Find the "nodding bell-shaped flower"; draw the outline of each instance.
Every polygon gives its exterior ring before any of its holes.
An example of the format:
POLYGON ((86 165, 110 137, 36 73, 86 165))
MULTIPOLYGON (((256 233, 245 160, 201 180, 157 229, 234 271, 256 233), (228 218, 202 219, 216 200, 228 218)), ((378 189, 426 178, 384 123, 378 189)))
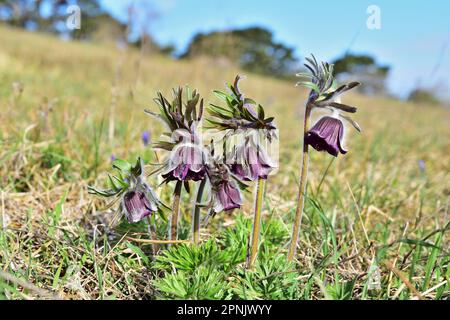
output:
POLYGON ((356 107, 341 103, 341 96, 347 92, 359 86, 360 82, 351 82, 340 86, 336 88, 336 80, 334 76, 334 65, 325 62, 319 63, 313 55, 311 58, 306 57, 307 62, 305 66, 311 73, 298 73, 297 76, 306 79, 297 83, 297 85, 311 88, 307 103, 307 109, 320 108, 330 110, 340 118, 330 119, 330 117, 326 117, 322 119, 316 124, 316 128, 312 128, 307 139, 315 149, 320 151, 325 150, 336 157, 339 152, 343 153, 347 152, 341 148, 339 144, 342 139, 343 131, 343 126, 340 119, 344 119, 354 126, 357 131, 361 132, 361 129, 356 121, 350 117, 342 114, 341 112, 350 113, 357 113, 356 107), (324 134, 330 139, 338 139, 334 144, 329 140, 325 143, 320 140, 324 138, 324 134), (332 128, 336 129, 335 137, 331 137, 329 132, 332 128), (325 130, 328 132, 322 132, 319 137, 317 135, 320 130, 325 130))
POLYGON ((334 156, 337 157, 339 153, 344 154, 348 152, 342 146, 343 137, 344 133, 344 126, 341 120, 337 118, 329 116, 324 116, 318 120, 315 124, 307 133, 305 137, 305 144, 309 145, 318 151, 325 151, 334 156))
POLYGON ((261 146, 254 143, 252 139, 246 139, 245 143, 237 148, 233 157, 233 163, 231 166, 231 172, 241 180, 246 181, 253 181, 259 178, 266 179, 275 166, 266 152, 261 146))
POLYGON ((237 184, 230 175, 229 168, 224 164, 215 163, 209 166, 207 171, 211 185, 211 200, 210 205, 212 212, 212 216, 223 211, 229 211, 235 209, 240 208, 243 202, 240 190, 237 184))
POLYGON ((242 200, 240 192, 236 184, 232 181, 223 181, 219 183, 215 191, 215 195, 217 199, 214 206, 214 211, 216 212, 227 211, 235 209, 240 208, 242 204, 242 200))
POLYGON ((135 167, 131 168, 128 180, 128 188, 124 193, 121 200, 121 208, 122 212, 130 223, 137 223, 153 213, 158 211, 158 208, 161 203, 153 191, 143 179, 144 172, 142 163, 139 159, 135 167))
POLYGON ((158 210, 157 203, 152 192, 146 192, 138 190, 132 190, 125 193, 123 197, 123 202, 122 209, 128 221, 131 223, 139 222, 140 221, 158 210))
POLYGON ((170 157, 167 162, 166 168, 163 173, 163 177, 168 181, 175 180, 185 181, 190 180, 196 181, 204 179, 206 171, 206 154, 204 148, 201 144, 196 134, 183 129, 174 130, 173 136, 173 140, 178 142, 171 151, 170 157))
MULTIPOLYGON (((117 159, 113 163, 113 167, 120 172, 117 176, 108 175, 111 189, 101 190, 94 187, 88 187, 89 193, 105 197, 111 197, 120 198, 120 205, 119 212, 123 214, 130 223, 135 223, 140 221, 146 217, 157 211, 162 204, 153 191, 144 180, 144 175, 143 164, 140 157, 134 167, 126 161, 117 159)), ((117 201, 113 199, 108 206, 109 207, 117 201)))
POLYGON ((206 171, 206 156, 203 145, 196 133, 197 128, 201 122, 203 117, 203 100, 196 90, 191 91, 188 87, 184 96, 183 91, 181 87, 173 90, 173 101, 169 102, 160 92, 155 100, 159 107, 159 114, 145 109, 146 113, 162 121, 167 127, 170 130, 164 134, 165 138, 153 144, 155 148, 162 149, 169 152, 169 156, 164 162, 162 167, 156 171, 161 173, 166 182, 175 180, 180 181, 187 181, 191 180, 196 181, 204 179, 206 171), (171 138, 167 142, 167 137, 171 138))

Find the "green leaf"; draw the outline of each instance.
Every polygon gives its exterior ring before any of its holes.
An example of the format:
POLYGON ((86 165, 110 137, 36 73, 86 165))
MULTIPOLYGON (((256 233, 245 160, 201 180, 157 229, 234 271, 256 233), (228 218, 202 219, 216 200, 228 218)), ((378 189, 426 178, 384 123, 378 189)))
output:
POLYGON ((142 259, 145 265, 148 265, 149 263, 149 259, 145 253, 138 247, 128 242, 126 244, 129 249, 131 250, 142 259))
POLYGON ((257 104, 256 101, 250 98, 244 98, 243 103, 244 104, 248 104, 255 105, 257 104))
POLYGON ((296 86, 302 86, 310 89, 318 93, 320 93, 320 90, 318 86, 314 83, 307 81, 301 81, 297 83, 296 86))
POLYGON ((258 117, 260 120, 264 120, 265 116, 265 113, 263 108, 259 103, 258 105, 258 117))
POLYGON ((115 168, 119 170, 119 171, 128 172, 131 170, 132 166, 130 163, 124 160, 118 159, 117 159, 112 162, 113 169, 114 168, 115 168))
POLYGON ((231 97, 229 95, 223 92, 216 90, 213 91, 213 92, 216 97, 222 100, 229 101, 227 100, 231 97))
POLYGON ((118 186, 116 183, 113 179, 111 175, 109 173, 108 175, 108 180, 111 187, 114 191, 117 191, 121 188, 120 183, 118 186))
POLYGON ((104 190, 95 188, 96 187, 88 186, 87 189, 88 189, 88 193, 105 197, 109 197, 117 195, 120 191, 116 190, 108 189, 104 190))

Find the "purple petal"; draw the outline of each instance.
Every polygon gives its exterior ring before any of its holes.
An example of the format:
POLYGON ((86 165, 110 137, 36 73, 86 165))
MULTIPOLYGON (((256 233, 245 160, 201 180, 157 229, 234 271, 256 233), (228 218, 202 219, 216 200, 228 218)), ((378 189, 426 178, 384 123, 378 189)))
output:
POLYGON ((226 181, 221 184, 217 193, 217 199, 220 203, 223 208, 224 211, 228 211, 233 209, 240 208, 242 201, 239 189, 233 186, 228 182, 226 181))
POLYGON ((125 194, 124 199, 125 214, 128 221, 131 223, 139 222, 144 218, 152 213, 151 205, 144 193, 140 192, 133 191, 129 191, 129 192, 125 194))
POLYGON ((143 132, 141 138, 144 145, 145 146, 147 146, 149 144, 150 140, 150 132, 146 130, 146 131, 143 132))
POLYGON ((274 167, 270 163, 266 154, 263 149, 258 146, 253 145, 252 143, 246 142, 238 151, 236 157, 237 158, 236 163, 231 166, 231 171, 241 180, 249 181, 253 181, 259 178, 266 179, 274 167))
POLYGON ((336 157, 338 156, 339 152, 343 154, 348 152, 342 147, 341 141, 343 137, 344 131, 343 123, 339 119, 331 117, 325 116, 320 119, 307 133, 305 139, 305 144, 311 145, 315 149, 318 151, 325 151, 332 155, 336 157))

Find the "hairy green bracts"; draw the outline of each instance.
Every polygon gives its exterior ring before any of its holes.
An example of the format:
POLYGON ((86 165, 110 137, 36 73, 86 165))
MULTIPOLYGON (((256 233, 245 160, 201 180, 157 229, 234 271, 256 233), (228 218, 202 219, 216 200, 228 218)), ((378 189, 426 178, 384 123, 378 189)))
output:
POLYGON ((164 183, 175 180, 184 181, 187 188, 187 181, 195 181, 202 180, 205 175, 205 169, 206 155, 201 142, 201 137, 197 131, 202 119, 203 113, 203 101, 197 91, 186 88, 186 94, 183 96, 183 90, 180 86, 178 89, 173 89, 173 100, 171 104, 161 93, 158 93, 158 97, 154 99, 159 108, 159 114, 145 109, 146 113, 159 119, 168 127, 169 131, 162 134, 166 139, 153 143, 153 147, 169 151, 168 158, 163 162, 161 167, 153 173, 160 172, 165 180, 164 183))
POLYGON ((230 93, 226 93, 221 91, 214 91, 214 94, 222 101, 226 103, 223 106, 219 106, 211 103, 207 109, 208 113, 214 118, 205 120, 210 124, 210 127, 220 130, 224 130, 231 129, 235 130, 242 129, 261 129, 272 130, 276 128, 273 122, 275 117, 270 117, 266 118, 264 109, 261 104, 257 104, 253 99, 245 97, 240 91, 238 85, 241 78, 238 74, 234 81, 233 85, 227 85, 230 93))
POLYGON ((160 111, 159 115, 146 109, 145 112, 160 119, 165 122, 171 131, 178 129, 189 129, 195 121, 198 122, 202 118, 203 110, 203 102, 196 90, 191 91, 189 88, 186 88, 186 101, 183 101, 183 89, 180 87, 172 90, 173 99, 171 104, 159 91, 158 93, 158 97, 154 99, 155 103, 159 106, 160 111))
MULTIPOLYGON (((159 108, 159 113, 155 113, 147 109, 143 110, 148 114, 162 121, 166 125, 169 130, 170 131, 163 134, 169 137, 178 129, 183 129, 193 133, 201 120, 203 115, 203 102, 196 90, 191 91, 188 87, 184 98, 183 96, 183 89, 180 87, 172 90, 172 102, 163 96, 161 92, 158 92, 158 97, 154 99, 159 108)), ((158 141, 152 145, 160 149, 171 151, 177 143, 173 141, 158 141)))
POLYGON ((126 161, 118 159, 114 161, 112 167, 118 171, 116 175, 108 174, 108 183, 110 188, 102 190, 91 186, 88 187, 88 192, 102 197, 115 197, 105 208, 111 208, 119 199, 120 201, 118 212, 124 215, 130 223, 138 222, 155 212, 157 212, 162 204, 153 191, 144 180, 144 175, 143 164, 140 157, 134 167, 126 161))
POLYGON ((108 174, 108 189, 99 189, 92 186, 88 186, 88 193, 104 197, 110 197, 114 196, 119 195, 123 192, 130 187, 130 179, 132 175, 139 176, 142 172, 141 162, 140 157, 134 167, 128 162, 124 160, 117 159, 112 162, 112 166, 116 171, 116 175, 108 174))
MULTIPOLYGON (((309 73, 298 73, 297 76, 306 80, 299 81, 296 85, 305 87, 311 89, 307 103, 311 108, 323 108, 328 109, 336 113, 340 112, 351 113, 356 113, 357 109, 358 108, 341 103, 340 98, 342 94, 359 86, 360 82, 351 82, 337 87, 336 80, 333 73, 334 71, 334 65, 324 62, 318 63, 314 55, 311 55, 312 58, 306 57, 307 63, 303 64, 309 71, 309 73)), ((346 120, 355 127, 356 130, 361 131, 360 127, 357 122, 345 115, 339 114, 340 117, 346 120)))
POLYGON ((354 107, 341 104, 333 101, 338 97, 345 92, 350 90, 360 85, 360 82, 352 82, 348 84, 345 84, 337 88, 336 80, 333 74, 334 66, 326 62, 322 62, 319 64, 313 54, 312 58, 306 57, 307 63, 303 65, 311 72, 309 73, 298 73, 296 76, 307 79, 300 81, 295 85, 299 86, 303 86, 311 89, 308 101, 308 103, 312 104, 317 107, 325 107, 330 106, 346 112, 354 113, 358 110, 354 107))

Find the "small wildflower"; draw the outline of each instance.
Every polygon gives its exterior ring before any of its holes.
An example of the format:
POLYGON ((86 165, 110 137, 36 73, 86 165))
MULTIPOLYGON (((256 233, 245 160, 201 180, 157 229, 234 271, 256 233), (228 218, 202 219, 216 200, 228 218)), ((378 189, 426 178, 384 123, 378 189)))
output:
POLYGON ((214 207, 214 211, 216 212, 233 210, 241 207, 242 203, 242 199, 238 188, 233 181, 225 181, 225 180, 218 184, 217 188, 215 191, 217 200, 214 207))
POLYGON ((357 131, 362 131, 358 123, 348 116, 341 113, 356 113, 357 107, 346 105, 341 102, 341 95, 350 90, 360 85, 360 82, 353 82, 337 87, 334 75, 334 66, 325 62, 319 64, 313 55, 312 58, 305 58, 309 64, 304 65, 311 73, 300 73, 296 75, 303 78, 310 78, 310 81, 300 81, 297 84, 311 89, 307 102, 307 109, 311 110, 317 108, 325 109, 332 112, 333 116, 327 116, 323 117, 310 129, 306 132, 304 143, 310 145, 318 151, 325 151, 336 157, 340 153, 344 154, 348 152, 341 146, 344 133, 344 126, 341 120, 345 120, 354 126, 357 131))
MULTIPOLYGON (((100 190, 93 187, 88 187, 89 193, 99 195, 105 197, 121 197, 119 212, 125 215, 125 216, 130 223, 135 223, 140 221, 153 213, 158 211, 158 209, 162 203, 159 200, 153 191, 144 180, 143 164, 141 160, 139 159, 134 167, 125 161, 116 159, 113 163, 113 167, 119 172, 117 176, 113 176, 109 175, 109 181, 111 188, 104 190, 100 190)), ((111 203, 115 203, 114 199, 111 203)))
POLYGON ((135 187, 125 193, 122 199, 122 211, 130 223, 135 223, 140 221, 153 213, 158 211, 158 205, 159 201, 156 196, 150 188, 143 181, 138 181, 135 187))
POLYGON ((233 163, 231 166, 231 172, 237 176, 240 180, 247 181, 253 181, 260 178, 266 180, 271 171, 275 168, 265 150, 261 146, 254 143, 252 139, 247 138, 245 142, 241 146, 237 147, 234 155, 233 156, 233 163))
POLYGON ((342 143, 344 132, 344 127, 341 118, 346 120, 354 126, 356 130, 361 131, 359 126, 355 120, 339 112, 355 113, 358 108, 348 105, 342 104, 339 97, 344 93, 360 85, 360 82, 353 82, 337 87, 334 75, 334 66, 326 62, 319 63, 313 55, 310 59, 307 56, 305 66, 309 73, 299 73, 296 75, 304 79, 296 84, 311 89, 306 103, 304 119, 303 134, 302 162, 297 201, 297 205, 291 239, 288 254, 288 261, 292 261, 296 255, 298 244, 299 234, 304 207, 306 189, 309 163, 309 144, 318 151, 325 151, 336 157, 340 153, 344 154, 348 151, 342 147, 342 143), (334 116, 324 116, 311 128, 309 128, 311 114, 314 108, 322 108, 331 111, 334 116))
POLYGON ((204 179, 206 168, 206 155, 203 148, 195 134, 182 129, 179 129, 174 132, 174 140, 177 141, 180 139, 187 142, 181 142, 175 145, 171 152, 169 159, 166 165, 166 169, 162 174, 163 178, 167 179, 168 181, 173 180, 187 181, 188 180, 198 181, 204 179))
POLYGON ((211 186, 211 190, 212 194, 209 206, 212 211, 211 215, 214 215, 223 211, 229 211, 235 209, 240 208, 243 202, 240 190, 237 182, 233 180, 228 167, 224 164, 213 162, 208 168, 207 172, 211 186))
POLYGON ((188 90, 186 102, 183 102, 182 88, 173 91, 174 99, 171 104, 160 93, 155 102, 160 106, 160 113, 158 114, 146 110, 147 113, 161 120, 166 124, 170 131, 165 134, 171 138, 169 140, 159 141, 154 144, 155 148, 163 149, 170 152, 169 156, 162 166, 160 170, 166 182, 175 180, 180 181, 196 181, 204 179, 206 171, 206 155, 200 139, 196 133, 197 127, 201 121, 203 112, 203 101, 195 90, 191 92, 188 90))
MULTIPOLYGON (((236 148, 234 157, 237 161, 231 168, 232 171, 239 180, 250 181, 258 180, 256 186, 255 207, 255 211, 253 223, 253 229, 250 241, 247 264, 247 268, 251 268, 256 258, 258 249, 259 235, 261 223, 261 214, 263 205, 264 185, 268 175, 274 167, 270 162, 268 157, 261 147, 260 143, 257 144, 248 142, 248 138, 252 136, 255 132, 259 132, 264 135, 268 142, 272 142, 277 136, 277 129, 274 123, 274 117, 266 117, 264 108, 261 104, 257 104, 253 99, 248 98, 243 95, 239 88, 239 82, 242 78, 238 75, 235 79, 233 85, 228 85, 229 93, 217 91, 214 92, 217 97, 225 103, 221 106, 210 104, 208 111, 213 118, 207 120, 212 127, 220 131, 226 131, 225 136, 233 138, 237 136, 239 132, 244 132, 244 144, 236 148)), ((220 200, 220 196, 227 195, 230 202, 224 201, 217 201, 222 204, 224 202, 231 207, 241 205, 236 190, 231 188, 227 185, 218 185, 222 188, 218 194, 220 200)))
POLYGON ((419 159, 418 164, 420 171, 425 172, 426 170, 426 164, 424 160, 420 160, 419 159))
POLYGON ((339 153, 344 154, 348 152, 342 147, 342 143, 344 132, 344 126, 341 120, 337 118, 328 116, 324 116, 318 120, 316 124, 307 132, 305 139, 305 144, 311 145, 315 149, 318 151, 325 151, 334 156, 337 157, 339 153))
POLYGON ((141 137, 142 143, 143 143, 145 147, 146 146, 150 143, 150 132, 146 130, 142 133, 141 137))
MULTIPOLYGON (((203 102, 196 90, 186 89, 186 95, 183 97, 183 91, 181 87, 173 90, 173 99, 171 104, 160 92, 155 100, 159 108, 159 114, 145 109, 146 113, 162 121, 170 131, 164 134, 166 139, 154 143, 154 147, 168 151, 169 155, 160 168, 153 173, 161 172, 165 183, 175 180, 176 182, 173 195, 172 210, 172 214, 170 219, 169 238, 175 241, 178 237, 178 218, 180 215, 180 203, 182 188, 183 184, 187 191, 189 191, 189 181, 204 180, 206 172, 206 160, 201 142, 196 134, 196 130, 202 121, 203 113, 203 102), (170 137, 168 141, 166 137, 170 137)), ((199 221, 196 217, 192 221, 199 221)), ((198 234, 198 228, 194 233, 198 234)))

